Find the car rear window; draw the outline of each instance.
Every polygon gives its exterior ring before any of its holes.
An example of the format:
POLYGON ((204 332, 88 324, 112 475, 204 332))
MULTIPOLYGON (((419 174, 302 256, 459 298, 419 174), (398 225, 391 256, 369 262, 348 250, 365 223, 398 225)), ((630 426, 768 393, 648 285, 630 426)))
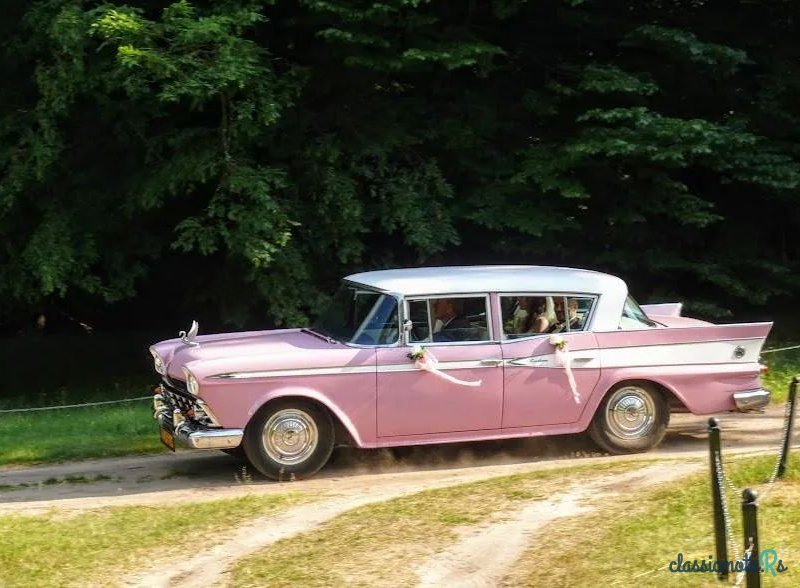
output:
POLYGON ((647 317, 645 313, 633 297, 629 295, 624 304, 620 324, 620 329, 627 330, 649 328, 658 326, 657 324, 647 317))

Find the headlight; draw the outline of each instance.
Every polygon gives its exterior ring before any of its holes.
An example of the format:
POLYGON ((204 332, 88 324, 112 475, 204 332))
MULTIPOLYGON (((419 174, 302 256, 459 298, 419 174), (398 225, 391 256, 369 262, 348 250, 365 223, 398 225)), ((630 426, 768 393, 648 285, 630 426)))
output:
POLYGON ((187 391, 194 396, 197 396, 199 391, 199 384, 196 378, 187 368, 183 368, 183 371, 186 377, 186 383, 187 391))
POLYGON ((162 375, 166 375, 166 370, 165 365, 161 357, 154 351, 150 349, 150 352, 153 357, 154 364, 154 368, 156 372, 162 375))

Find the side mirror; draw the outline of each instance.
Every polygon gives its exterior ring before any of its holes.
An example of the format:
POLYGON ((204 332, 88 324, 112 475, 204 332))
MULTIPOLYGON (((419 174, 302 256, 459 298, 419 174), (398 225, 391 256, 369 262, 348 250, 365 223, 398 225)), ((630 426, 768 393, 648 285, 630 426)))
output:
POLYGON ((406 319, 402 325, 402 341, 403 345, 408 346, 410 345, 410 335, 413 325, 412 320, 406 319))

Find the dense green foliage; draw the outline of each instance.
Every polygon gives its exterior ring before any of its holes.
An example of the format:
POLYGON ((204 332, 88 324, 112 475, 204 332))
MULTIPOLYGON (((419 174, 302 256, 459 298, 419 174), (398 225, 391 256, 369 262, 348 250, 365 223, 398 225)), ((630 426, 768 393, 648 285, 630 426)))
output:
POLYGON ((9 1, 2 24, 0 136, 0 321, 39 308, 45 301, 114 303, 170 282, 171 295, 240 325, 250 320, 296 323, 312 313, 337 278, 349 271, 403 265, 484 262, 570 264, 609 270, 627 278, 642 301, 684 299, 695 313, 720 316, 727 309, 790 300, 798 294, 800 150, 800 64, 795 6, 790 2, 681 0, 622 2, 568 0, 468 2, 313 0, 261 2, 250 0, 102 3, 83 0, 9 1))

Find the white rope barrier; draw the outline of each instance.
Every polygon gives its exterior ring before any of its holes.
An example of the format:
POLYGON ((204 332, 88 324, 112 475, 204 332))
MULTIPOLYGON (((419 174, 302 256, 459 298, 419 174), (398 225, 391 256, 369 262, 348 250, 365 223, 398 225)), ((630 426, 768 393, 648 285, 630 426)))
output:
POLYGON ((116 400, 87 403, 77 404, 27 408, 7 409, 0 410, 0 413, 15 413, 41 411, 74 408, 97 406, 131 402, 148 399, 152 399, 152 395, 146 396, 116 400))
POLYGON ((800 345, 795 345, 791 346, 780 348, 764 350, 761 351, 762 354, 769 353, 779 352, 784 351, 798 349, 800 349, 800 345))

